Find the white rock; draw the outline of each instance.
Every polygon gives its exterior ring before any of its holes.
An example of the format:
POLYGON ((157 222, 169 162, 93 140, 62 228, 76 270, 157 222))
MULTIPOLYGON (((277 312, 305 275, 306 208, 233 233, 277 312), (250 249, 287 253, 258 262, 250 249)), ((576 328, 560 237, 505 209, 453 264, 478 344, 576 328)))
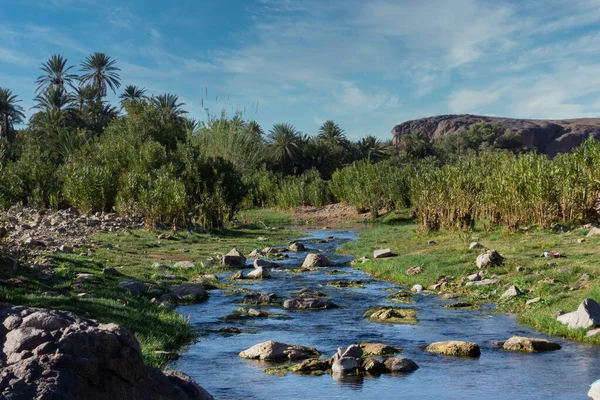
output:
POLYGON ((581 328, 587 328, 600 325, 600 305, 593 300, 588 298, 581 303, 576 311, 561 315, 557 317, 557 320, 562 323, 568 325, 568 327, 572 329, 581 328))
POLYGON ((375 250, 373 254, 375 259, 390 257, 393 255, 391 249, 387 248, 385 249, 381 249, 375 250))
POLYGON ((411 291, 417 293, 421 293, 423 290, 423 286, 419 284, 415 284, 411 289, 411 291))

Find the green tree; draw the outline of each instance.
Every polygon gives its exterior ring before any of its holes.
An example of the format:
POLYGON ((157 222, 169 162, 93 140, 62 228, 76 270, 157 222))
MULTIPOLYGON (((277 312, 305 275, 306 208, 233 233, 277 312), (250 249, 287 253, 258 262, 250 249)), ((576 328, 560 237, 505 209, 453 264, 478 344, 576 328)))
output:
POLYGON ((409 159, 419 159, 427 157, 433 154, 433 145, 429 137, 423 131, 414 131, 400 137, 400 150, 406 154, 409 159))
POLYGON ((145 88, 140 88, 134 85, 127 85, 124 90, 122 94, 119 96, 121 105, 122 107, 126 101, 140 101, 146 98, 145 94, 146 90, 145 88))
POLYGON ((83 85, 89 85, 96 90, 101 97, 106 96, 108 87, 115 93, 120 86, 120 77, 117 71, 121 71, 116 65, 116 61, 109 56, 103 53, 96 52, 96 53, 89 55, 81 65, 82 69, 81 70, 84 74, 79 78, 83 85))
POLYGON ((156 96, 154 96, 150 99, 150 103, 157 109, 162 110, 172 116, 181 117, 188 112, 182 109, 185 103, 178 103, 179 99, 178 96, 170 93, 167 93, 156 96))
POLYGON ((2 136, 11 141, 14 139, 14 125, 17 124, 22 123, 25 117, 24 110, 18 103, 22 101, 17 97, 19 96, 13 94, 12 91, 6 88, 0 88, 0 115, 1 119, 0 132, 0 138, 2 136))
POLYGON ((67 59, 59 54, 54 54, 46 61, 42 65, 41 69, 44 73, 38 77, 36 81, 37 86, 36 91, 37 93, 50 88, 63 88, 67 85, 72 86, 72 82, 77 79, 77 75, 69 72, 73 66, 67 66, 67 59))
POLYGON ((273 162, 279 165, 283 174, 289 174, 294 172, 293 170, 296 164, 301 158, 301 144, 302 142, 300 134, 291 124, 285 123, 276 123, 270 131, 267 139, 270 153, 273 162))
POLYGON ((372 135, 369 135, 359 140, 356 144, 357 156, 356 154, 357 159, 367 159, 372 162, 376 162, 381 160, 385 158, 386 154, 386 148, 385 144, 372 135))
POLYGON ((319 138, 329 141, 338 145, 345 146, 348 142, 344 130, 340 128, 338 124, 331 120, 328 120, 323 123, 319 129, 319 138))

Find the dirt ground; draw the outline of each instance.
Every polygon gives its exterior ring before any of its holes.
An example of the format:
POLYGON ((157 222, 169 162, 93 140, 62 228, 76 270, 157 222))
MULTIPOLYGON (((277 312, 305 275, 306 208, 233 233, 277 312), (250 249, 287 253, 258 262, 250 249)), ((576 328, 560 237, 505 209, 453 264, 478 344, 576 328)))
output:
POLYGON ((291 218, 296 222, 315 223, 326 223, 332 225, 356 222, 359 222, 370 219, 370 213, 358 213, 355 208, 339 203, 318 207, 310 207, 308 206, 297 208, 291 218))

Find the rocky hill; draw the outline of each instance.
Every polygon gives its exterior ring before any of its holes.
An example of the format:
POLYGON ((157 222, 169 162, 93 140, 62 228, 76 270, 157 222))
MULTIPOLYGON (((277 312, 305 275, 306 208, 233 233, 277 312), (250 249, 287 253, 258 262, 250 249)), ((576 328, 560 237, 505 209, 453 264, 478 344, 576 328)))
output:
POLYGON ((573 148, 577 146, 590 136, 600 140, 600 118, 588 118, 557 120, 516 119, 464 114, 462 115, 445 115, 429 117, 416 120, 407 121, 394 127, 392 131, 394 144, 397 145, 399 138, 404 134, 414 131, 422 131, 434 140, 444 135, 466 131, 473 124, 481 122, 502 124, 506 129, 521 134, 523 145, 529 148, 537 148, 539 152, 552 156, 562 152, 568 152, 573 148))

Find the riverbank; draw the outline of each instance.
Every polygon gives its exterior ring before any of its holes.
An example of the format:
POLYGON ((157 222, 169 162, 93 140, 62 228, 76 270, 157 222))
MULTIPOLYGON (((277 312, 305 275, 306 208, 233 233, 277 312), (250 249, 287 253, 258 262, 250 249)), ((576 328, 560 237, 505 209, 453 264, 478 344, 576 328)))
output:
POLYGON ((590 229, 574 229, 568 232, 544 230, 533 228, 516 233, 478 229, 468 233, 454 232, 442 232, 420 235, 417 225, 410 220, 388 215, 385 224, 377 224, 361 232, 359 240, 347 243, 340 247, 340 253, 372 259, 363 263, 357 263, 355 267, 367 272, 376 278, 411 286, 419 284, 426 288, 438 282, 441 276, 453 277, 438 291, 460 295, 475 305, 483 303, 496 303, 499 312, 516 314, 520 323, 550 335, 556 335, 587 343, 600 344, 600 335, 588 337, 583 329, 572 330, 559 323, 555 317, 558 311, 573 312, 584 298, 590 298, 600 302, 600 292, 598 266, 600 262, 600 236, 585 237, 590 229), (471 242, 478 242, 487 248, 497 250, 504 258, 504 265, 487 269, 482 277, 496 280, 495 284, 466 286, 468 276, 480 271, 474 262, 482 249, 469 249, 471 242), (390 248, 396 256, 386 259, 372 260, 374 249, 390 248), (505 291, 514 284, 523 294, 513 297, 502 297, 505 291), (565 256, 558 258, 542 258, 544 251, 556 251, 565 256), (422 267, 422 272, 413 275, 406 272, 410 267, 422 267))
POLYGON ((168 302, 157 301, 171 286, 189 282, 196 283, 207 289, 214 287, 225 287, 229 284, 215 279, 209 275, 224 271, 218 260, 220 255, 235 247, 247 254, 253 249, 282 243, 294 236, 293 232, 273 228, 288 220, 278 215, 273 219, 261 218, 264 223, 259 223, 254 218, 232 228, 205 232, 178 231, 152 232, 140 229, 120 229, 113 232, 97 233, 84 245, 75 248, 70 252, 44 254, 33 258, 23 253, 21 265, 13 271, 12 259, 0 267, 0 302, 31 307, 40 307, 74 312, 79 315, 106 323, 111 322, 124 326, 135 334, 141 345, 145 363, 162 368, 183 345, 190 342, 195 336, 187 320, 171 308, 168 302), (136 294, 118 285, 125 280, 144 283, 145 291, 136 294), (178 261, 190 261, 194 266, 188 269, 175 266, 178 261))

